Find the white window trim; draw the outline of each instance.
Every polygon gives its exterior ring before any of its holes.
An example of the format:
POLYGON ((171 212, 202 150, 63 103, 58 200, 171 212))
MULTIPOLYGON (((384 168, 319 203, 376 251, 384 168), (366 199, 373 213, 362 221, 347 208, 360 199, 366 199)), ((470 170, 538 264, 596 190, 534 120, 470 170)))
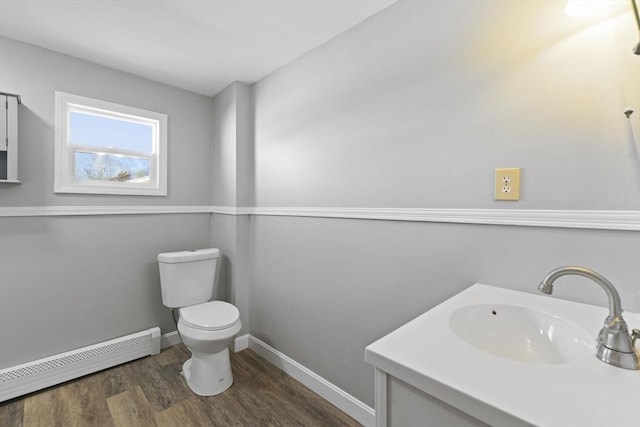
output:
POLYGON ((131 195, 167 196, 167 115, 142 109, 71 94, 59 91, 55 91, 55 154, 54 177, 54 193, 61 193, 131 195), (123 154, 146 158, 150 158, 150 170, 151 184, 124 183, 103 181, 75 182, 75 153, 78 149, 87 148, 92 152, 91 147, 71 146, 69 142, 70 111, 87 112, 93 114, 125 120, 129 117, 136 123, 146 122, 152 126, 155 134, 152 154, 142 153, 120 149, 112 149, 100 147, 101 152, 116 154, 123 154))

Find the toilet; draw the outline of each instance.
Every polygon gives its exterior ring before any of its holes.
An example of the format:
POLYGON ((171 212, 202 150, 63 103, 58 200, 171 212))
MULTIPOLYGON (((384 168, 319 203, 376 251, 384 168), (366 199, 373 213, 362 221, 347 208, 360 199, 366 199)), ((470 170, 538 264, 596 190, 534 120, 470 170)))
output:
POLYGON ((215 272, 220 254, 219 249, 210 248, 198 250, 164 253, 158 255, 162 296, 163 303, 167 308, 178 309, 179 317, 177 328, 183 342, 191 353, 191 358, 183 364, 183 374, 190 389, 195 393, 202 396, 210 396, 220 394, 230 387, 233 382, 229 354, 229 346, 242 328, 238 309, 234 305, 221 301, 213 301, 215 272))

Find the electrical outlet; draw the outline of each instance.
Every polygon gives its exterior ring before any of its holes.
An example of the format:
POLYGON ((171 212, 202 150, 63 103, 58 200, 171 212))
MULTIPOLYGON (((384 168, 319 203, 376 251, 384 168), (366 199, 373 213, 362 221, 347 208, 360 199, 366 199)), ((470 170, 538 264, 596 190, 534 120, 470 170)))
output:
POLYGON ((500 168, 495 170, 495 200, 502 200, 515 201, 519 200, 520 186, 520 168, 500 168))

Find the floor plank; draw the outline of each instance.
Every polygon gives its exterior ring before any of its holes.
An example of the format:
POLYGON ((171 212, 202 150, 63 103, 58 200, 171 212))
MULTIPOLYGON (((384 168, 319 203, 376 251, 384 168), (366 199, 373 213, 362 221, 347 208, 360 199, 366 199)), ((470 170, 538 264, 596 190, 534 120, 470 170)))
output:
MULTIPOLYGON (((203 425, 203 413, 199 407, 194 404, 192 400, 188 399, 175 405, 170 408, 155 414, 155 420, 158 427, 171 427, 175 426, 188 427, 197 427, 203 425)), ((211 421, 211 425, 213 425, 213 421, 211 421)))
POLYGON ((60 402, 56 403, 61 407, 68 408, 65 412, 68 417, 64 425, 81 427, 86 426, 96 426, 113 427, 112 419, 108 412, 107 400, 99 378, 94 375, 86 377, 84 381, 77 381, 69 384, 68 387, 62 387, 58 389, 60 402))
POLYGON ((0 406, 0 426, 22 427, 23 423, 24 407, 24 400, 17 400, 8 402, 5 406, 0 406))
POLYGON ((145 376, 138 381, 139 385, 150 403, 156 412, 163 411, 184 400, 193 394, 180 374, 181 367, 179 363, 174 363, 162 366, 156 362, 155 358, 151 357, 140 360, 140 366, 136 374, 145 376))
POLYGON ((182 344, 164 350, 158 355, 144 358, 0 404, 0 427, 80 426, 84 427, 187 426, 237 426, 264 427, 273 426, 302 427, 361 426, 357 422, 251 350, 231 354, 234 383, 228 390, 217 396, 201 397, 190 390, 180 372, 183 364, 191 355, 182 344))
POLYGON ((154 411, 140 387, 137 386, 132 389, 111 397, 107 399, 109 411, 116 427, 139 427, 156 426, 155 422, 154 411))

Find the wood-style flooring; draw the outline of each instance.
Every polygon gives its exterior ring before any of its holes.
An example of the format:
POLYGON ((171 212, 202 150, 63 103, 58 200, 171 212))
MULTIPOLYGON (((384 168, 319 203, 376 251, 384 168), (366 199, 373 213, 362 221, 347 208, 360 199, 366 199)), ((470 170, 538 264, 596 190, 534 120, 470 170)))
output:
POLYGON ((210 426, 361 426, 357 422, 292 378, 250 350, 230 354, 235 384, 221 395, 206 397, 197 396, 190 390, 179 373, 183 362, 189 358, 189 353, 181 344, 164 350, 159 354, 134 361, 0 404, 0 427, 44 427, 48 426, 73 427, 89 427, 210 426))

